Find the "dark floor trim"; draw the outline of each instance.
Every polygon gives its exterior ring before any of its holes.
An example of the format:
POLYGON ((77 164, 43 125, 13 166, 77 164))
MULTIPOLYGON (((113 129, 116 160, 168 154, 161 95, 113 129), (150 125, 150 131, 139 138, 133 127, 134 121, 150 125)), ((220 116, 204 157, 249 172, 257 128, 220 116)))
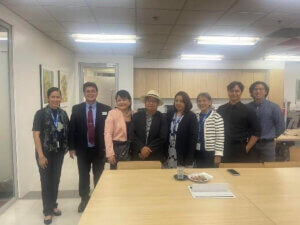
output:
MULTIPOLYGON (((79 198, 78 190, 61 190, 60 192, 59 190, 58 198, 66 199, 69 198, 79 198)), ((20 199, 41 199, 41 191, 32 191, 28 193, 22 198, 20 199)))

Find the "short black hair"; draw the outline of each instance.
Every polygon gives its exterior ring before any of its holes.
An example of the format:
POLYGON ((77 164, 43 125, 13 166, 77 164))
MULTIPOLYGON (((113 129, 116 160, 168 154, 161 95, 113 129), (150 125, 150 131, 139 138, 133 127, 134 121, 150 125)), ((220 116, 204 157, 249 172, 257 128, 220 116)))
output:
POLYGON ((96 84, 97 83, 91 82, 87 82, 83 84, 83 91, 84 93, 87 87, 91 87, 95 88, 98 93, 98 88, 96 84))
POLYGON ((132 101, 132 100, 131 96, 129 92, 125 90, 120 90, 116 93, 115 98, 116 101, 118 96, 123 99, 127 99, 131 101, 131 103, 129 107, 129 109, 131 109, 132 101))
POLYGON ((212 101, 212 99, 209 93, 205 92, 203 92, 199 94, 198 95, 196 99, 198 101, 199 98, 202 97, 203 97, 209 100, 210 101, 212 101))
POLYGON ((123 99, 127 99, 131 101, 131 96, 128 91, 124 90, 119 90, 116 94, 115 98, 116 100, 118 96, 122 98, 123 99))
POLYGON ((227 85, 227 91, 233 90, 232 89, 236 86, 238 86, 240 89, 242 93, 244 89, 244 85, 240 82, 238 81, 235 81, 231 82, 231 83, 227 85))
POLYGON ((251 98, 252 96, 253 98, 252 93, 254 90, 256 86, 260 84, 264 86, 266 92, 265 97, 267 97, 269 93, 269 87, 265 82, 261 81, 257 81, 252 84, 251 85, 249 88, 249 92, 251 96, 251 98))
POLYGON ((177 96, 181 96, 185 105, 185 109, 184 112, 189 112, 193 107, 192 103, 189 96, 186 92, 182 91, 179 91, 175 96, 174 102, 173 106, 174 106, 175 111, 177 111, 175 105, 175 100, 177 96))
POLYGON ((48 89, 47 92, 47 97, 49 98, 51 94, 51 93, 56 91, 60 93, 60 97, 61 96, 61 92, 59 88, 55 87, 52 87, 48 89))

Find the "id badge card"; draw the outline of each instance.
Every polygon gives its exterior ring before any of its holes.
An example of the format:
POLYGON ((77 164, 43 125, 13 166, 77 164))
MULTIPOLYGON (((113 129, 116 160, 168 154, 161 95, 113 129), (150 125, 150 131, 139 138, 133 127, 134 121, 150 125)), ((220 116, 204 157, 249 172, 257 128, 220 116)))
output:
POLYGON ((58 140, 57 143, 57 148, 60 148, 60 145, 58 140))
POLYGON ((58 122, 57 127, 57 131, 60 132, 63 130, 63 124, 60 122, 58 122))
POLYGON ((199 141, 196 146, 196 150, 200 151, 201 147, 201 145, 199 141))

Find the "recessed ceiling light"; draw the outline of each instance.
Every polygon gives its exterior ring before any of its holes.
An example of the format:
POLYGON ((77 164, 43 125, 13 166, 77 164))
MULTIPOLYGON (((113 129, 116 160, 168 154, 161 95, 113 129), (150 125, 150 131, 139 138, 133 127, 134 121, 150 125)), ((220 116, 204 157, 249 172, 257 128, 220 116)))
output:
POLYGON ((215 45, 255 45, 259 40, 259 38, 257 37, 237 37, 219 36, 200 36, 197 38, 197 42, 198 44, 215 45))
POLYGON ((93 34, 71 34, 72 38, 77 42, 81 42, 100 43, 136 43, 137 38, 138 39, 136 35, 111 35, 93 34))
POLYGON ((300 56, 290 55, 269 55, 265 57, 265 60, 272 61, 300 61, 300 56))
POLYGON ((182 60, 221 60, 225 57, 222 55, 205 55, 189 54, 182 54, 181 57, 182 60))

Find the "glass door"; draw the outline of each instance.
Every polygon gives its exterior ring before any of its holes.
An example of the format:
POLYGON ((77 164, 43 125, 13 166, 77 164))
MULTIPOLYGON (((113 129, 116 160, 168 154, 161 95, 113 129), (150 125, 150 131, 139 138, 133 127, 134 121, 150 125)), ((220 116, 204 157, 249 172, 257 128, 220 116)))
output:
MULTIPOLYGON (((81 79, 80 90, 82 90, 82 84, 86 82, 95 82, 98 88, 98 94, 97 101, 110 106, 113 108, 115 107, 115 99, 114 101, 116 91, 117 89, 117 84, 116 80, 117 76, 117 65, 115 64, 105 64, 101 63, 97 64, 80 63, 80 69, 81 79)), ((83 94, 82 96, 81 94, 81 99, 85 100, 84 99, 83 94)), ((82 94, 82 91, 80 91, 81 93, 82 94)))
POLYGON ((15 179, 14 154, 14 136, 13 138, 14 126, 12 112, 12 82, 10 62, 11 56, 10 52, 11 50, 10 45, 11 37, 10 33, 11 29, 9 25, 6 24, 0 20, 0 97, 1 95, 0 102, 0 125, 0 144, 1 142, 0 152, 0 209, 8 202, 15 197, 15 189, 16 183, 15 179))

